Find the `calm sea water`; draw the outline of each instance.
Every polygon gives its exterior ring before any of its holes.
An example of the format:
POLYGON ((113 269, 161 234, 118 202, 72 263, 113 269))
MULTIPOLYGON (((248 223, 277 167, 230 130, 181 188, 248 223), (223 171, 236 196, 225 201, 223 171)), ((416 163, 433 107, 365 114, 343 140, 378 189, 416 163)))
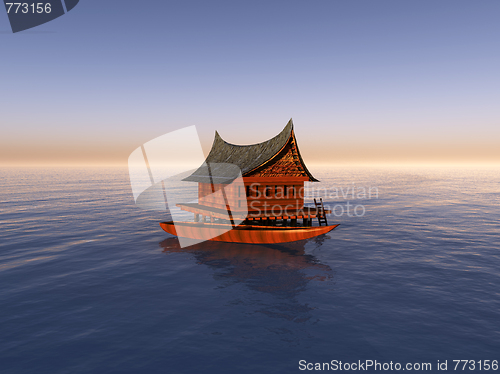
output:
POLYGON ((342 226, 325 236, 291 244, 266 246, 211 243, 180 249, 177 240, 160 229, 158 222, 167 218, 163 212, 142 211, 134 205, 126 169, 0 169, 0 373, 300 373, 299 361, 314 362, 373 360, 397 363, 432 363, 432 372, 437 372, 436 363, 448 360, 448 371, 453 371, 453 360, 500 360, 500 169, 418 168, 329 168, 311 170, 320 180, 328 204, 362 204, 366 211, 363 217, 330 217, 330 223, 340 222, 342 226), (378 187, 378 198, 358 199, 340 193, 354 186, 357 193, 360 188, 378 187))

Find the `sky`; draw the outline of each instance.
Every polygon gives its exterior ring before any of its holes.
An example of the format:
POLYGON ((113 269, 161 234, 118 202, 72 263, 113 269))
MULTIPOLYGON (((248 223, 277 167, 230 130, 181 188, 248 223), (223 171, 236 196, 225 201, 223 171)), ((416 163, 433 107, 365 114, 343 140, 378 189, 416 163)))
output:
POLYGON ((251 144, 267 140, 281 131, 289 119, 293 118, 298 144, 307 164, 360 163, 500 163, 500 4, 499 0, 467 1, 458 0, 424 1, 354 0, 348 1, 177 1, 82 0, 71 12, 47 24, 16 34, 11 32, 6 13, 0 8, 0 165, 82 164, 126 164, 129 155, 143 143, 174 130, 196 125, 204 151, 208 154, 216 129, 226 141, 236 144, 251 144))

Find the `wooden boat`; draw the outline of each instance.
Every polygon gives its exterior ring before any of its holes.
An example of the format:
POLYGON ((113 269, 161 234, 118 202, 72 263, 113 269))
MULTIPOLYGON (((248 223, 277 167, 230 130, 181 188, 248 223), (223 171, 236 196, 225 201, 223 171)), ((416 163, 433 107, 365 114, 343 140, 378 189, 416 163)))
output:
POLYGON ((269 244, 291 242, 310 238, 327 233, 339 226, 338 224, 326 226, 285 227, 275 226, 266 226, 240 225, 233 228, 231 225, 215 223, 187 222, 177 222, 170 221, 159 223, 163 230, 173 235, 192 239, 218 241, 236 243, 269 244))
POLYGON ((236 145, 226 142, 216 133, 212 148, 203 165, 181 181, 198 183, 198 202, 175 204, 178 208, 194 214, 194 222, 161 222, 160 226, 170 234, 196 241, 215 241, 235 243, 266 244, 292 242, 310 238, 327 233, 339 225, 328 225, 326 216, 331 212, 323 206, 323 201, 314 199, 314 207, 304 207, 305 182, 319 182, 308 170, 300 154, 294 132, 291 119, 281 133, 273 138, 261 143, 250 145, 236 145), (312 221, 317 217, 319 226, 312 226, 312 221))

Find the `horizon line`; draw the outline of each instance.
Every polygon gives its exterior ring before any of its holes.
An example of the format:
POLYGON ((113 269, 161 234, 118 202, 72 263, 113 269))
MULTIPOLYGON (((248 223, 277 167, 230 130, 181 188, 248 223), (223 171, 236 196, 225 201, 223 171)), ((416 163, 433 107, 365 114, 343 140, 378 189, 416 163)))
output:
MULTIPOLYGON (((307 166, 316 167, 326 167, 330 166, 341 167, 395 167, 402 166, 425 167, 500 167, 500 161, 480 162, 475 161, 463 162, 445 162, 441 161, 431 162, 377 162, 332 162, 328 163, 324 162, 309 162, 307 166)), ((0 163, 0 168, 27 168, 62 167, 128 167, 128 163, 74 163, 51 163, 0 163)))

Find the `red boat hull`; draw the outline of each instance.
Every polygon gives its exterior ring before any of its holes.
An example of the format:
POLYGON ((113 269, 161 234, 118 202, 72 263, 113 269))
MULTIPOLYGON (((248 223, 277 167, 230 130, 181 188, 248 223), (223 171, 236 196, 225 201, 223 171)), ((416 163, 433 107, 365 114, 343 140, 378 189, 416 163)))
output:
POLYGON ((327 233, 339 225, 302 227, 286 227, 264 226, 241 225, 233 228, 229 225, 212 223, 184 222, 175 222, 170 221, 159 223, 163 230, 173 235, 198 240, 206 240, 239 243, 266 244, 292 242, 310 238, 327 233))

